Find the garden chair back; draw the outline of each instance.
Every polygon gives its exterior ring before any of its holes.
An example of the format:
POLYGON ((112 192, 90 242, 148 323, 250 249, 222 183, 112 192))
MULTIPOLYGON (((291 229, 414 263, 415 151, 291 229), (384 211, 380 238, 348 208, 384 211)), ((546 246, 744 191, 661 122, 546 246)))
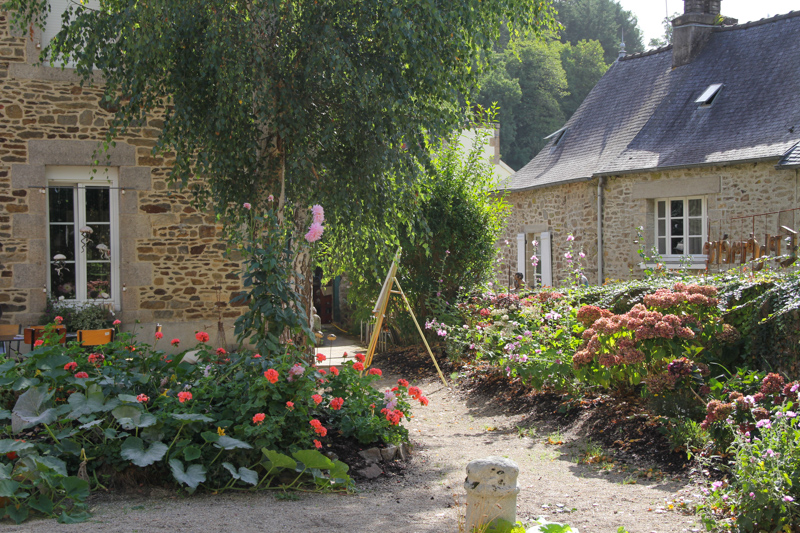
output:
POLYGON ((110 328, 109 329, 87 330, 79 330, 77 333, 77 342, 83 347, 91 347, 103 345, 112 342, 114 338, 114 329, 110 328))
MULTIPOLYGON (((0 354, 11 354, 13 352, 19 353, 19 346, 20 340, 13 340, 9 339, 0 341, 0 354), (12 348, 12 343, 16 343, 16 348, 12 348)), ((11 337, 19 335, 21 330, 21 324, 0 324, 0 338, 5 337, 11 337)))
MULTIPOLYGON (((29 345, 31 350, 33 350, 36 341, 42 338, 46 326, 39 325, 35 326, 30 326, 25 328, 23 332, 24 338, 24 342, 29 345)), ((66 341, 66 326, 57 326, 56 331, 60 336, 59 342, 63 345, 66 341)))

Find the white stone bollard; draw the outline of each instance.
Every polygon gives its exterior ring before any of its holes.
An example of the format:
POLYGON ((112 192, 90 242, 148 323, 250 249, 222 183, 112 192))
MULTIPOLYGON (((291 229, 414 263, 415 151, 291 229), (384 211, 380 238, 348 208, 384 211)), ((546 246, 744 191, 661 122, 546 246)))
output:
POLYGON ((464 486, 467 493, 466 508, 466 532, 471 533, 475 530, 482 531, 490 524, 499 518, 512 524, 516 523, 516 499, 520 490, 517 484, 519 469, 518 465, 512 460, 500 457, 489 457, 484 459, 474 460, 467 465, 467 475, 464 486))

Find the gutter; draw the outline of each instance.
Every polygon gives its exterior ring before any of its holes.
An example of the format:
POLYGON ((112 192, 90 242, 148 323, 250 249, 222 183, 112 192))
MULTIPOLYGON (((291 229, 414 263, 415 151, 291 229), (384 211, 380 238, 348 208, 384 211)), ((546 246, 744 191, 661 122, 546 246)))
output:
POLYGON ((598 177, 597 190, 597 269, 598 273, 597 284, 602 286, 604 278, 604 259, 603 236, 603 213, 604 193, 605 177, 602 176, 598 177))

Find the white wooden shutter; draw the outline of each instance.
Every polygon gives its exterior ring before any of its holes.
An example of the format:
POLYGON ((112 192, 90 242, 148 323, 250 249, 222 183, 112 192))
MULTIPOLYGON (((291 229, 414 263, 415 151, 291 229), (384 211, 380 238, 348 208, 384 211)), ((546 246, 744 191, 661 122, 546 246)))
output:
POLYGON ((542 277, 542 286, 553 286, 552 258, 551 241, 551 232, 541 232, 541 241, 540 245, 541 249, 540 254, 540 258, 542 277))
POLYGON ((517 267, 516 272, 521 272, 525 277, 526 269, 526 235, 523 233, 517 235, 517 267))

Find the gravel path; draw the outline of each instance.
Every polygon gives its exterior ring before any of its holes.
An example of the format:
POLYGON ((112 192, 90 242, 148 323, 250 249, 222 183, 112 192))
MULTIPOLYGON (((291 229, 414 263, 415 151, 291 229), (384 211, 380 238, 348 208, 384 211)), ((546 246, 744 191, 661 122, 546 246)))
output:
POLYGON ((541 515, 575 526, 583 533, 615 533, 621 525, 631 533, 703 531, 695 517, 663 510, 678 490, 690 490, 685 481, 644 482, 628 473, 609 472, 595 465, 580 465, 575 461, 586 441, 568 432, 560 435, 545 428, 535 428, 522 437, 517 427, 523 416, 508 416, 487 404, 469 401, 432 380, 421 384, 430 401, 430 407, 417 409, 408 426, 416 447, 407 474, 360 483, 356 495, 293 494, 296 500, 282 499, 273 494, 228 493, 221 495, 182 496, 167 490, 145 498, 134 495, 100 495, 90 502, 94 518, 85 524, 63 525, 51 520, 31 520, 17 527, 4 520, 0 527, 5 532, 154 532, 158 531, 203 532, 282 532, 299 531, 344 533, 388 530, 406 533, 456 533, 458 506, 454 505, 454 495, 462 495, 466 464, 473 459, 494 455, 510 457, 520 465, 518 519, 529 521, 541 515), (544 444, 554 434, 564 445, 544 444))

